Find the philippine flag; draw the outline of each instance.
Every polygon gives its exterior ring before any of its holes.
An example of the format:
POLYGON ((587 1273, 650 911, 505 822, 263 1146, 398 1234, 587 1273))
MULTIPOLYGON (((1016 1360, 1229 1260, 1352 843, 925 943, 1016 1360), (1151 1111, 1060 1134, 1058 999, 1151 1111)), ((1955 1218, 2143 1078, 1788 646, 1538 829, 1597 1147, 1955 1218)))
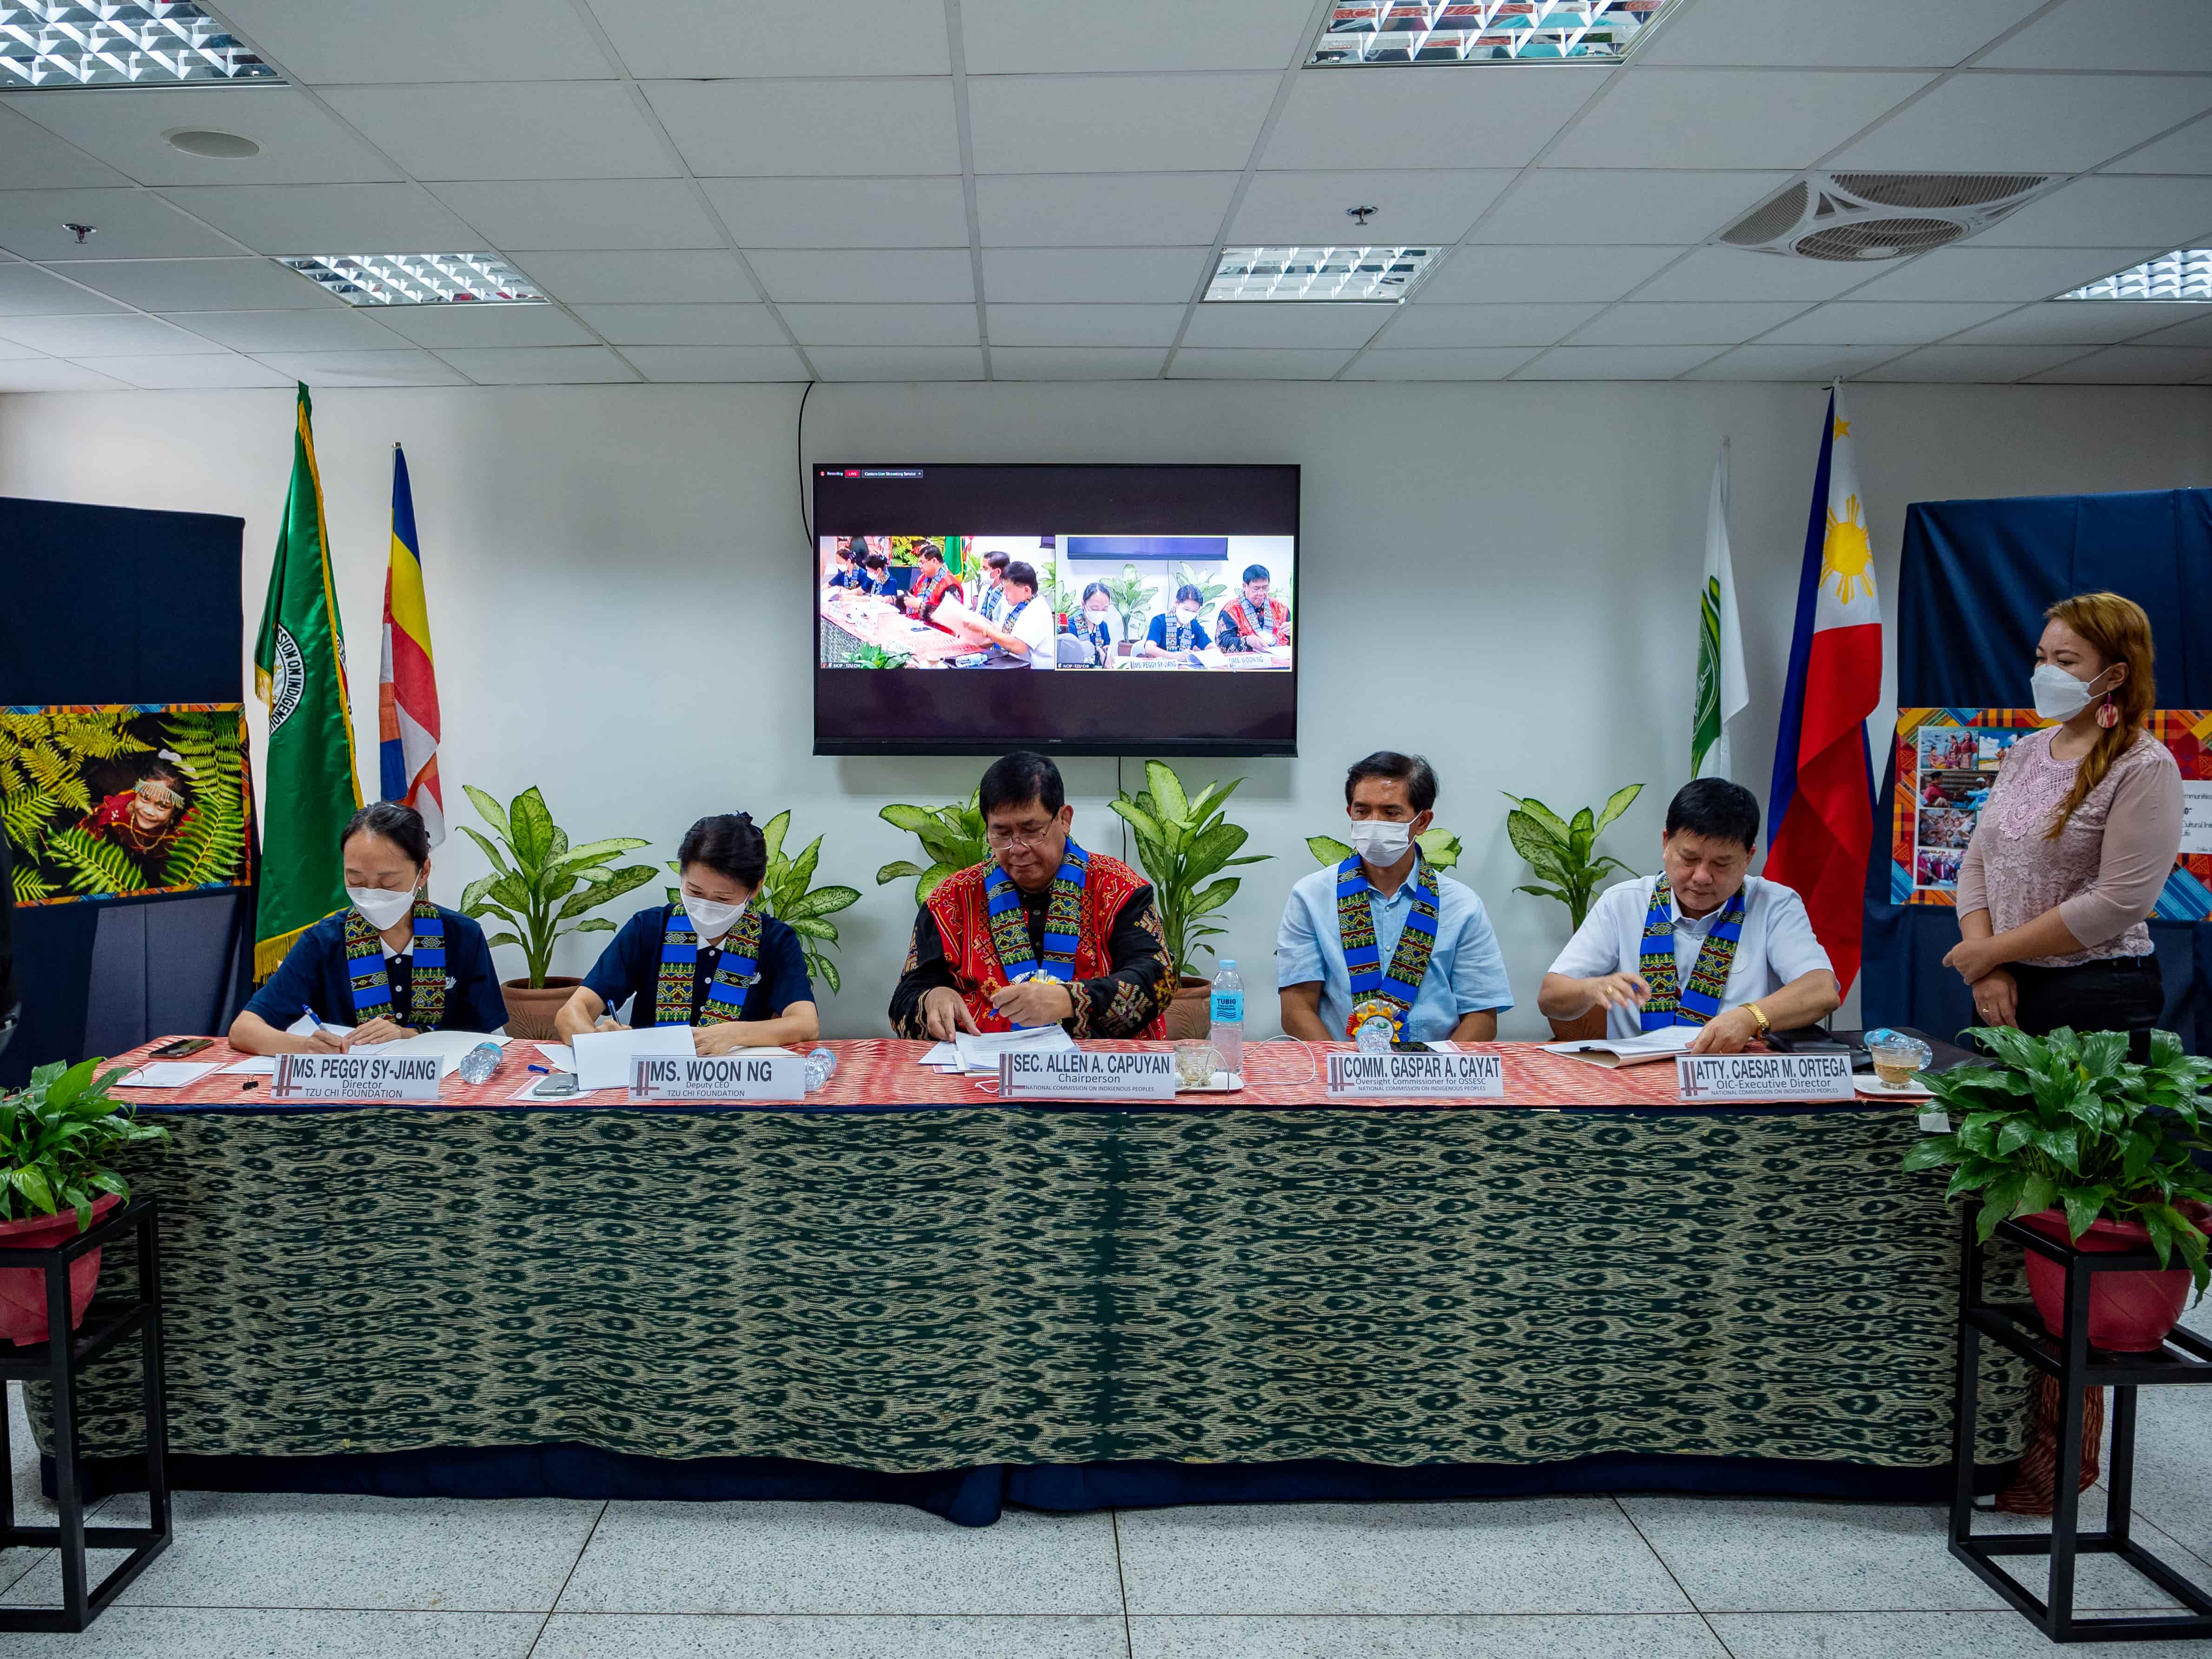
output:
POLYGON ((380 793, 383 799, 410 805, 422 816, 432 845, 441 843, 445 830, 437 759, 441 721, 423 581, 407 467, 400 448, 395 443, 391 547, 385 601, 380 684, 380 793))
POLYGON ((1865 875, 1874 836, 1872 782, 1864 722, 1878 703, 1881 675, 1882 633, 1869 536, 1850 439, 1851 428, 1838 388, 1832 391, 1814 485, 1770 799, 1769 851, 1764 875, 1798 891, 1844 990, 1854 982, 1860 966, 1865 875))

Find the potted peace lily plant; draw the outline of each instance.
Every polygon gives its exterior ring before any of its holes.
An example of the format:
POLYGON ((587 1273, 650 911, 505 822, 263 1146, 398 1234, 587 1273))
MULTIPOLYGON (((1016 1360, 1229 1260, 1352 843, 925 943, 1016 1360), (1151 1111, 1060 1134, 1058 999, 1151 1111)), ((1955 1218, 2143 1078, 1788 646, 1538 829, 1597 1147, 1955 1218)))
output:
MULTIPOLYGON (((2130 1062, 2126 1033, 2057 1030, 2044 1038, 2002 1027, 1971 1032, 1994 1057, 1993 1063, 1961 1065, 1923 1079, 1954 1128, 1916 1142, 1903 1160, 1906 1170, 1952 1168, 1947 1197, 1979 1194, 1978 1236, 1986 1242, 2000 1221, 2013 1218, 2046 1237, 2097 1252, 2152 1249, 2166 1269, 2090 1274, 2088 1328, 2092 1346, 2123 1353, 2157 1350, 2179 1318, 2192 1281, 2200 1298, 2212 1278, 2206 1244, 2212 1176, 2197 1158, 2212 1147, 2212 1060, 2189 1055, 2173 1032, 2152 1033, 2147 1065, 2130 1062)), ((2031 1291, 2047 1330, 2062 1331, 2065 1269, 2031 1250, 2026 1262, 2031 1291)))
POLYGON ((1173 1039, 1205 1037, 1210 1027, 1209 980, 1192 971, 1198 951, 1216 953, 1206 939, 1224 935, 1226 930, 1209 922, 1240 890, 1241 878, 1220 876, 1224 869, 1267 860, 1270 854, 1237 856, 1249 832, 1227 821, 1224 804, 1243 779, 1209 786, 1194 796, 1189 795, 1172 768, 1156 759, 1146 763, 1147 787, 1133 795, 1123 792, 1110 805, 1130 827, 1136 846, 1138 862, 1152 884, 1169 962, 1178 987, 1165 1012, 1166 1035, 1173 1039))

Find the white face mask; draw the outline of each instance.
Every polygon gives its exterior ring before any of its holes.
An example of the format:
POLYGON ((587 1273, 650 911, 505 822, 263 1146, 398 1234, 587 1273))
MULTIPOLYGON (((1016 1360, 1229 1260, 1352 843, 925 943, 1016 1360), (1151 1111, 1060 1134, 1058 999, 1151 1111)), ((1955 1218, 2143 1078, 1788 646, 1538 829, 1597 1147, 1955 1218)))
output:
POLYGON ((346 890, 349 899, 363 917, 380 933, 390 929, 411 910, 416 902, 415 891, 349 887, 346 890))
POLYGON ((686 895, 682 899, 683 908, 702 939, 719 938, 733 927, 746 908, 745 902, 729 903, 686 895))
POLYGON ((1412 842, 1413 833, 1410 823, 1370 819, 1350 821, 1351 844, 1364 861, 1377 866, 1389 866, 1404 856, 1412 842))
POLYGON ((1178 607, 1181 615, 1187 619, 1195 618, 1199 613, 1200 606, 1187 604, 1178 607))
POLYGON ((2035 668, 2031 678, 2033 704, 2039 718, 2063 722, 2081 712, 2094 699, 2090 686, 2104 676, 2100 674, 2086 682, 2055 664, 2043 664, 2035 668))

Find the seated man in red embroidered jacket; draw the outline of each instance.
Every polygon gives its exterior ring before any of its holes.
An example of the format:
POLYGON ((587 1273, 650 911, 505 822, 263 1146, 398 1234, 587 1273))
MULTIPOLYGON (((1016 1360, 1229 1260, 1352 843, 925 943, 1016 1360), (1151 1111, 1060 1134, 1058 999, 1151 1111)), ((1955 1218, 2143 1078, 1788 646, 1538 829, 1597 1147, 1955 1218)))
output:
POLYGON ((1136 872, 1115 859, 1085 850, 1069 836, 1073 816, 1056 765, 1042 755, 1016 751, 992 764, 981 781, 978 798, 992 860, 949 875, 933 891, 916 918, 913 945, 889 1010, 892 1026, 902 1036, 946 1041, 957 1031, 996 1031, 1060 1024, 1077 1037, 1161 1037, 1164 1005, 1174 991, 1152 890, 1136 872))

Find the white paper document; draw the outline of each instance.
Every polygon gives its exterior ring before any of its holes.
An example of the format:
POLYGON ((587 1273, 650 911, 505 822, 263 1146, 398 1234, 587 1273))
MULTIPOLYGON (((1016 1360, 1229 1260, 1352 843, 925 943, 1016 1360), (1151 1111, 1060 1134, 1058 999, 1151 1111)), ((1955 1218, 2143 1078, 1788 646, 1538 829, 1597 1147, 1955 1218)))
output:
POLYGON ((1632 1066, 1669 1059, 1686 1051, 1702 1028, 1689 1026, 1670 1026, 1629 1038, 1573 1041, 1543 1045, 1547 1052, 1559 1054, 1611 1067, 1632 1066))
POLYGON ((1000 1055, 1013 1050, 1053 1054, 1075 1051, 1077 1045, 1063 1027, 1057 1025, 985 1034, 961 1032, 952 1041, 962 1067, 966 1073, 998 1076, 1000 1055))
POLYGON ((503 1036, 459 1030, 434 1030, 380 1044, 362 1045, 358 1052, 373 1052, 382 1056, 434 1055, 440 1062, 440 1078, 453 1074, 462 1057, 485 1042, 502 1048, 509 1040, 503 1036))
POLYGON ((547 1064, 557 1071, 572 1072, 576 1071, 576 1062, 574 1052, 569 1044, 538 1042, 534 1045, 547 1064))
POLYGON ((693 1056, 696 1054, 693 1030, 688 1024, 578 1034, 572 1042, 580 1091, 587 1092, 603 1089, 627 1089, 631 1080, 631 1060, 636 1057, 693 1056))
POLYGON ((221 1069, 218 1063, 153 1062, 141 1066, 118 1080, 118 1086, 156 1089, 179 1088, 187 1086, 221 1069))
POLYGON ((273 1075, 276 1068, 276 1058, 272 1054, 252 1057, 222 1067, 221 1072, 225 1075, 273 1075))
POLYGON ((286 1029, 287 1034, 301 1036, 311 1036, 319 1030, 339 1036, 345 1036, 351 1028, 322 1022, 311 1010, 304 1012, 286 1029))

